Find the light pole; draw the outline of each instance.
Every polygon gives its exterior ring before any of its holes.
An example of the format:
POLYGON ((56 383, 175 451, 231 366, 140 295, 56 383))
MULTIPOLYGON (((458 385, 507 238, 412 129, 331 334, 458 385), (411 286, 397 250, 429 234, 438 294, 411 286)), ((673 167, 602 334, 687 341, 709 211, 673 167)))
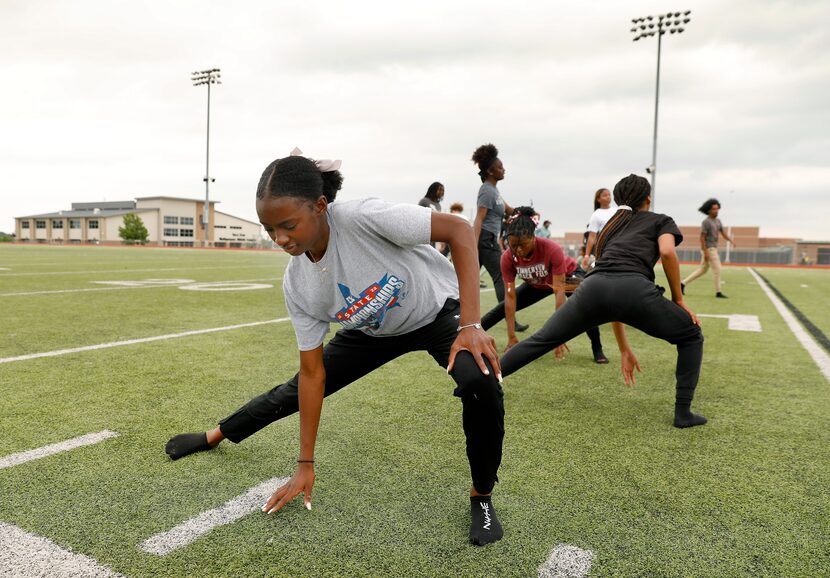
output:
POLYGON ((652 163, 646 170, 651 176, 652 211, 655 209, 656 181, 657 166, 656 161, 660 75, 661 49, 662 36, 667 32, 674 34, 680 34, 685 30, 685 26, 690 22, 691 11, 676 12, 632 19, 633 26, 630 31, 635 34, 633 41, 637 41, 645 37, 657 36, 658 40, 657 55, 657 66, 655 100, 653 143, 652 163))
POLYGON ((191 73, 192 77, 193 86, 207 85, 207 124, 206 157, 206 168, 204 180, 205 184, 205 203, 202 218, 202 222, 204 233, 203 246, 209 246, 209 183, 216 181, 210 177, 209 168, 209 148, 210 126, 210 93, 212 84, 221 84, 221 79, 220 69, 216 68, 191 73))

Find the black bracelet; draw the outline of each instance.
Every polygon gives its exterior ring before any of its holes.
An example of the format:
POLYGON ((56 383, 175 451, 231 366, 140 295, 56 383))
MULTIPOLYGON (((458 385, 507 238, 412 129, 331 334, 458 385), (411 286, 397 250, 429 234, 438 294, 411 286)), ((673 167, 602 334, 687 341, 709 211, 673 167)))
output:
POLYGON ((314 463, 314 460, 305 460, 299 459, 298 458, 297 463, 314 463))

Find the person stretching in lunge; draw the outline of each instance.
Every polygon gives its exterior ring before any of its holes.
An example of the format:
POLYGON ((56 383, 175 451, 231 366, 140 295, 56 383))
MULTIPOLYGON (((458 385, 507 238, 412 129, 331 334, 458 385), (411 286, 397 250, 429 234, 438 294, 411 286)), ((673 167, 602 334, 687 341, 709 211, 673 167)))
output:
MULTIPOLYGON (((497 305, 482 317, 482 327, 486 330, 506 318, 508 339, 507 350, 518 343, 514 330, 515 312, 530 306, 552 294, 556 294, 556 311, 566 302, 566 285, 580 282, 585 273, 578 266, 575 260, 565 255, 561 247, 554 241, 534 235, 539 218, 533 207, 517 207, 510 218, 507 230, 508 248, 501 256, 501 271, 505 286, 505 300, 497 305), (525 281, 516 288, 516 276, 525 281)), ((591 341, 595 363, 604 364, 609 362, 603 352, 598 328, 592 326, 586 332, 591 341)), ((554 351, 558 359, 564 358, 568 347, 563 344, 554 351)))
POLYGON ((395 205, 375 199, 333 203, 342 182, 338 161, 317 163, 300 155, 277 159, 266 168, 257 187, 257 215, 271 239, 292 256, 285 272, 283 286, 285 301, 298 340, 300 371, 293 378, 248 402, 209 432, 175 435, 164 450, 174 460, 195 452, 212 449, 225 438, 237 443, 277 420, 300 411, 300 445, 297 470, 289 481, 272 494, 262 511, 274 513, 302 492, 308 510, 315 478, 314 452, 323 399, 401 355, 414 351, 428 351, 456 382, 454 395, 461 398, 463 427, 472 480, 470 541, 479 546, 499 540, 503 533, 490 498, 502 456, 504 411, 498 357, 494 340, 480 328, 478 268, 472 227, 460 218, 414 205, 395 205), (453 265, 427 244, 431 241, 449 242, 454 256, 453 265), (323 342, 332 322, 340 323, 340 329, 324 347, 323 342))
POLYGON ((665 340, 677 346, 676 393, 674 427, 682 428, 706 424, 706 418, 691 412, 691 406, 701 367, 703 346, 703 337, 697 318, 684 302, 680 289, 679 266, 674 247, 682 241, 682 236, 673 219, 665 215, 649 212, 651 200, 649 182, 643 177, 631 175, 622 179, 614 188, 614 198, 620 207, 598 236, 595 252, 597 259, 593 268, 572 296, 545 324, 540 330, 507 351, 501 359, 503 375, 507 376, 539 357, 590 328, 609 322, 614 322, 614 332, 620 349, 622 371, 626 384, 634 383, 634 370, 641 368, 627 341, 623 324, 631 325, 651 336, 665 340), (661 290, 655 285, 654 266, 659 258, 662 262, 672 295, 671 301, 664 298, 661 290))
POLYGON ((711 265, 714 286, 717 298, 727 298, 721 291, 720 278, 721 265, 718 252, 718 240, 720 235, 734 246, 734 241, 724 232, 722 224, 718 217, 720 206, 719 200, 710 197, 698 210, 708 216, 702 221, 700 240, 702 260, 700 267, 685 279, 681 284, 681 290, 684 294, 686 286, 707 272, 711 265))

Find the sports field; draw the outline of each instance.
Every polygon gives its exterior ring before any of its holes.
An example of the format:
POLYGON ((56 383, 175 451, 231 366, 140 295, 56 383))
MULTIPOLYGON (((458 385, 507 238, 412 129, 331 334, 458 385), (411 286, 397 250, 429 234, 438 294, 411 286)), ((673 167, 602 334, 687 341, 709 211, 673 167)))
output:
MULTIPOLYGON (((830 384, 748 268, 724 268, 726 300, 716 300, 708 274, 687 288, 688 305, 699 314, 756 316, 761 332, 749 318, 703 317, 705 360, 694 408, 709 418, 708 425, 681 431, 672 427, 674 348, 631 330, 630 338, 644 370, 633 390, 623 386, 610 327, 601 330, 611 365, 594 365, 587 336, 574 339, 566 361, 545 357, 505 380, 506 430, 504 457, 494 501, 506 535, 501 542, 480 549, 467 544, 469 478, 458 399, 452 396, 453 383, 425 352, 401 358, 326 400, 317 446, 313 511, 306 511, 298 500, 272 516, 250 506, 294 471, 298 437, 297 416, 276 423, 240 445, 229 444, 173 462, 162 451, 171 434, 207 429, 253 396, 285 380, 296 371, 298 354, 279 284, 288 257, 278 252, 218 251, 135 248, 0 246, 0 563, 0 575, 89 576, 537 576, 555 547, 564 552, 541 571, 546 576, 729 576, 830 576, 830 384), (74 445, 52 446, 88 435, 74 445)), ((824 334, 830 333, 830 270, 757 269, 824 334)), ((537 329, 554 308, 553 298, 520 313, 519 319, 537 329)), ((506 341, 503 323, 491 330, 501 349, 506 341)), ((494 292, 484 290, 483 308, 495 304, 494 292)))

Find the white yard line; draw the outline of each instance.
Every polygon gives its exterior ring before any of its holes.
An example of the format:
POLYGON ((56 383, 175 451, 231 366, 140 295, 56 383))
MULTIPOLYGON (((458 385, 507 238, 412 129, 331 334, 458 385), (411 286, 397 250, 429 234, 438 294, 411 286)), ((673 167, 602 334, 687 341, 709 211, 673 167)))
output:
MULTIPOLYGON (((5 297, 12 297, 38 295, 56 294, 107 291, 129 289, 163 288, 166 287, 175 287, 178 285, 160 284, 153 284, 130 286, 123 286, 105 287, 50 290, 37 291, 13 293, 0 293, 0 298, 5 297)), ((250 279, 240 280, 202 281, 197 283, 246 283, 270 281, 280 281, 282 277, 276 278, 250 279)))
POLYGON ((118 432, 113 432, 108 430, 104 430, 100 432, 88 434, 60 442, 55 443, 31 450, 8 455, 4 457, 0 458, 0 469, 3 469, 46 457, 59 453, 86 446, 96 444, 107 439, 119 436, 118 432))
POLYGON ((141 269, 133 269, 101 270, 74 271, 54 272, 37 272, 15 273, 6 273, 0 274, 0 278, 20 276, 70 275, 76 274, 91 275, 102 273, 126 273, 147 272, 170 271, 185 271, 202 270, 264 268, 268 267, 273 268, 275 264, 264 264, 262 265, 246 265, 224 266, 184 267, 141 269))
POLYGON ((257 486, 250 489, 243 494, 232 499, 221 506, 201 513, 169 530, 152 536, 143 542, 139 547, 143 552, 164 556, 191 543, 217 527, 232 523, 239 519, 256 511, 260 511, 262 506, 276 489, 287 482, 290 478, 278 478, 274 477, 257 486))
POLYGON ((830 356, 817 344, 789 310, 777 296, 772 291, 764 281, 753 269, 749 268, 748 270, 769 298, 796 338, 807 351, 810 355, 828 382, 830 382, 830 356))
POLYGON ((582 578, 589 575, 594 555, 591 550, 584 550, 577 547, 565 544, 559 544, 552 549, 547 560, 538 568, 538 578, 582 578))
POLYGON ((269 320, 190 331, 128 340, 119 341, 74 348, 37 353, 5 358, 0 358, 0 364, 49 357, 58 356, 75 353, 109 348, 178 338, 251 327, 288 321, 288 317, 269 320))
POLYGON ((728 319, 728 329, 738 331, 763 332, 759 318, 755 315, 735 314, 724 315, 720 314, 706 314, 696 313, 697 317, 728 319))
POLYGON ((92 558, 61 547, 46 538, 27 532, 16 526, 0 522, 0 575, 24 578, 123 578, 123 576, 100 564, 92 558))

